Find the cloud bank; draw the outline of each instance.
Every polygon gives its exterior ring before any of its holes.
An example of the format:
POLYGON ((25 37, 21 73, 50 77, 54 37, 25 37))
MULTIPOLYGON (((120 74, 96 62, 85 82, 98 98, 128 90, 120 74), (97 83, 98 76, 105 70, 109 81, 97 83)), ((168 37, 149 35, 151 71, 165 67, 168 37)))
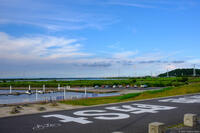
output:
POLYGON ((117 51, 110 47, 111 52, 106 52, 103 57, 94 52, 86 52, 85 47, 81 42, 81 40, 76 38, 70 38, 54 36, 42 35, 28 35, 20 37, 16 37, 0 31, 0 76, 1 78, 10 77, 71 77, 112 76, 119 76, 119 71, 121 72, 120 76, 138 76, 147 75, 151 72, 158 74, 167 70, 184 67, 190 67, 192 63, 199 62, 199 60, 189 60, 191 61, 174 59, 174 54, 168 53, 168 54, 160 52, 142 53, 138 50, 131 50, 120 49, 117 51))
POLYGON ((19 38, 14 37, 2 32, 0 32, 0 58, 7 59, 18 59, 22 60, 22 59, 26 60, 35 59, 41 60, 40 59, 48 60, 60 58, 72 58, 90 56, 90 54, 88 53, 81 52, 81 48, 82 46, 77 39, 70 39, 61 37, 47 36, 35 36, 17 37, 19 38))

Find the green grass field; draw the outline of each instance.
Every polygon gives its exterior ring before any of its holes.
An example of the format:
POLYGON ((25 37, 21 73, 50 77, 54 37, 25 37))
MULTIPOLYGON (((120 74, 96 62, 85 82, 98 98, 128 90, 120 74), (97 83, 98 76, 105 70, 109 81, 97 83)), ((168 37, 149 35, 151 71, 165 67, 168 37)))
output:
POLYGON ((75 100, 71 100, 61 101, 61 103, 75 105, 81 105, 86 106, 102 104, 115 103, 119 102, 132 101, 146 99, 156 98, 163 97, 179 95, 189 94, 194 93, 200 93, 200 83, 192 83, 192 84, 180 86, 181 87, 168 87, 163 89, 157 90, 148 91, 140 93, 132 93, 119 96, 105 97, 93 98, 83 99, 75 100))
POLYGON ((0 83, 0 87, 9 87, 10 85, 14 87, 28 87, 30 84, 32 88, 33 87, 41 87, 45 84, 46 87, 57 87, 59 83, 60 84, 62 88, 63 86, 80 87, 91 86, 100 85, 98 86, 105 85, 138 85, 145 84, 149 86, 150 87, 158 87, 175 86, 179 86, 184 85, 191 82, 196 82, 200 81, 200 78, 198 77, 193 77, 195 78, 189 77, 148 77, 143 77, 139 78, 139 77, 137 78, 129 78, 122 80, 117 80, 119 79, 113 80, 84 80, 66 81, 58 81, 54 80, 48 81, 18 81, 12 80, 8 82, 9 81, 4 80, 1 82, 0 83))

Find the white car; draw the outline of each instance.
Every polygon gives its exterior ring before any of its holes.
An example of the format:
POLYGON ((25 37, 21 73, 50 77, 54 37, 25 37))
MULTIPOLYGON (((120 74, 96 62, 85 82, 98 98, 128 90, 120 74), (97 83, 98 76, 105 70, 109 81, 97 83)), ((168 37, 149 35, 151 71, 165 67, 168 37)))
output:
POLYGON ((142 85, 139 87, 145 88, 149 86, 146 85, 142 85))
POLYGON ((134 88, 137 88, 137 85, 134 85, 134 88))
POLYGON ((94 88, 99 88, 99 86, 97 85, 95 85, 94 88))
POLYGON ((114 85, 113 84, 113 88, 116 88, 118 86, 114 85))

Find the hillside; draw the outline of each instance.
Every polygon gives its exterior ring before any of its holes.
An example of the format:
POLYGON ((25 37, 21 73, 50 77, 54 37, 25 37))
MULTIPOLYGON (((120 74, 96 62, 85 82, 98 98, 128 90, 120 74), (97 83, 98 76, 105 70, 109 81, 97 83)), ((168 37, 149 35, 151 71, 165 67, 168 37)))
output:
MULTIPOLYGON (((192 68, 190 69, 177 69, 170 71, 169 72, 169 76, 193 76, 193 69, 192 68)), ((167 76, 167 72, 159 75, 157 76, 161 77, 166 77, 167 76)), ((196 76, 200 76, 200 69, 196 69, 196 76)))

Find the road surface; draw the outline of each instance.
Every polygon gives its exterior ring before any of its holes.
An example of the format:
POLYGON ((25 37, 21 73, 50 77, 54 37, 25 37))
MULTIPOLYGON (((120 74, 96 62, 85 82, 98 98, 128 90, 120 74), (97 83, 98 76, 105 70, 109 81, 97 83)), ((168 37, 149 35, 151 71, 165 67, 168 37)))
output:
POLYGON ((148 133, 148 124, 151 122, 163 122, 167 125, 171 125, 179 123, 183 121, 183 117, 185 113, 191 113, 200 114, 200 94, 194 94, 196 95, 191 95, 171 97, 158 99, 149 100, 123 103, 100 106, 90 107, 79 109, 52 112, 36 114, 11 117, 3 118, 0 119, 0 133, 111 133, 115 132, 132 133, 148 133))

